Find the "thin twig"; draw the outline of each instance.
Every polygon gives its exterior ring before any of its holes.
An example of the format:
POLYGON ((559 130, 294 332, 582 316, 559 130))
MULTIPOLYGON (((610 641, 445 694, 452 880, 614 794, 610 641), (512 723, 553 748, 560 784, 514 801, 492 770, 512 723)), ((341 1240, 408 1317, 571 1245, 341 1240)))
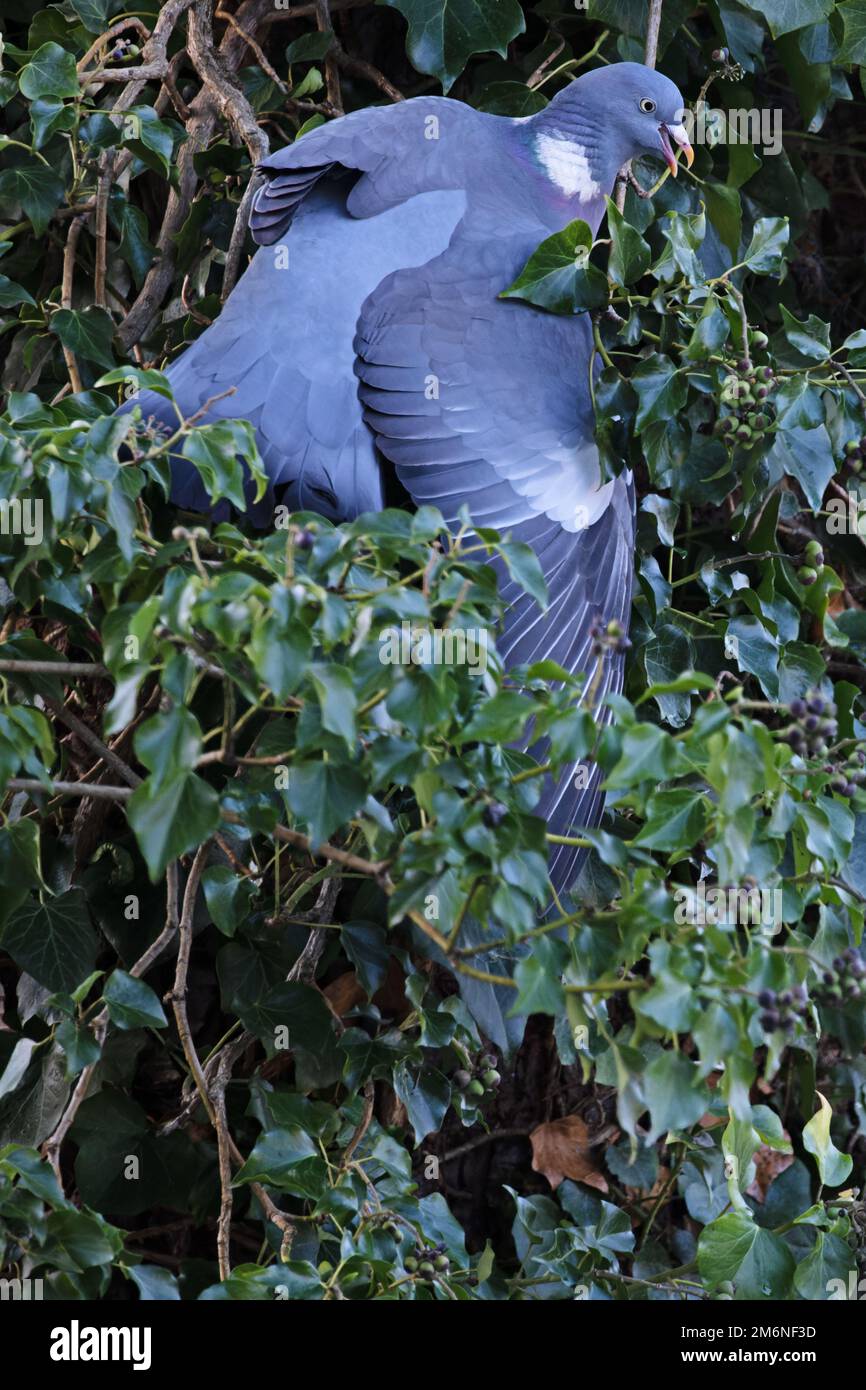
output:
MULTIPOLYGON (((75 263, 78 242, 85 220, 84 216, 78 216, 71 222, 64 251, 60 308, 66 310, 71 310, 73 301, 73 287, 75 263)), ((61 345, 73 393, 81 392, 83 387, 75 355, 65 344, 61 345)))
MULTIPOLYGON (((327 100, 338 112, 342 113, 343 108, 338 69, 335 57, 331 49, 325 59, 325 76, 327 100)), ((315 0, 315 16, 317 27, 320 32, 333 32, 333 24, 330 13, 329 0, 315 0)))
POLYGON ((647 20, 644 61, 646 66, 654 69, 656 65, 660 26, 662 16, 663 0, 651 0, 647 20))

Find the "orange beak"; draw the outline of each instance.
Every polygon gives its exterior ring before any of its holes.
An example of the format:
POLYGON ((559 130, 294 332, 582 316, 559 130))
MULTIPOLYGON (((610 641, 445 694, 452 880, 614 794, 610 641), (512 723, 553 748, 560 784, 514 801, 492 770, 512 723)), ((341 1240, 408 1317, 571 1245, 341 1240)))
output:
POLYGON ((673 178, 678 176, 677 158, 672 141, 684 152, 688 166, 692 166, 694 159, 694 151, 689 141, 687 131, 683 125, 668 126, 662 123, 659 127, 662 151, 673 178))

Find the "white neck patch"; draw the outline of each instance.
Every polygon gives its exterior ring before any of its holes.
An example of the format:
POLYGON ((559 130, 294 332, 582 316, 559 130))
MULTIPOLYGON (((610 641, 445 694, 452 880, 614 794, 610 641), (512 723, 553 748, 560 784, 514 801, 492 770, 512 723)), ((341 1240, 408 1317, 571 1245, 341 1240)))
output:
POLYGON ((585 147, 568 138, 562 131, 551 134, 538 134, 535 143, 536 153, 549 178, 568 197, 577 197, 579 202, 586 203, 598 198, 601 192, 600 187, 592 177, 585 147))

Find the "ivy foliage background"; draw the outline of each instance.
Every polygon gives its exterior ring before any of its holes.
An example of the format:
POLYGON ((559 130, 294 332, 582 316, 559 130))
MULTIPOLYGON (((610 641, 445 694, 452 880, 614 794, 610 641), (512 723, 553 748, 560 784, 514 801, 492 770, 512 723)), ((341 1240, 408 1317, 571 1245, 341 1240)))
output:
MULTIPOLYGON (((118 0, 69 0, 4 16, 0 303, 6 413, 0 425, 0 496, 43 527, 3 526, 0 899, 0 1261, 4 1277, 42 1277, 50 1299, 828 1299, 855 1286, 863 1265, 866 1086, 863 961, 866 621, 859 476, 866 453, 863 126, 866 0, 775 0, 762 4, 468 0, 459 26, 442 0, 320 0, 288 10, 256 0, 218 10, 204 0, 122 8, 118 0), (636 593, 626 691, 600 730, 551 664, 479 680, 466 667, 382 665, 376 634, 404 622, 497 630, 494 553, 544 602, 532 555, 495 533, 443 542, 438 514, 389 511, 337 529, 311 514, 278 519, 272 531, 178 515, 168 502, 166 442, 112 408, 140 386, 168 390, 159 368, 213 318, 245 263, 246 190, 257 159, 342 110, 438 90, 492 112, 529 115, 585 64, 644 58, 645 46, 693 102, 778 118, 783 142, 730 143, 717 123, 676 183, 648 161, 616 202, 596 244, 581 223, 552 238, 508 291, 541 311, 594 314, 598 443, 607 469, 633 468, 640 489, 636 593), (590 757, 604 767, 610 810, 572 900, 550 903, 545 824, 532 815, 537 764, 512 746, 530 721, 549 736, 553 767, 590 757), (458 986, 499 982, 529 1026, 516 1054, 490 1044, 458 986)), ((175 439, 216 500, 243 504, 241 458, 260 468, 249 426, 179 421, 175 439)))

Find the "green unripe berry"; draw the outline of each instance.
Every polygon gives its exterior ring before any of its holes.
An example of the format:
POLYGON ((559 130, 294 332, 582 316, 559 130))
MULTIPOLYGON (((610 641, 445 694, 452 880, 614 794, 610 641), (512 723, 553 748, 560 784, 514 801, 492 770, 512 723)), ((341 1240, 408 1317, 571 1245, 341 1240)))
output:
POLYGON ((443 1254, 439 1254, 435 1259, 433 1263, 436 1270, 441 1271, 447 1271, 450 1266, 450 1262, 447 1256, 443 1254))
POLYGON ((495 1088, 500 1084, 501 1078, 500 1074, 495 1068, 491 1068, 484 1071, 481 1078, 482 1081, 486 1087, 495 1088))
POLYGON ((797 577, 801 585, 808 587, 815 583, 818 577, 817 571, 813 568, 809 566, 804 566, 798 572, 797 577))
POLYGON ((845 455, 850 457, 859 453, 860 445, 859 440, 853 439, 849 439, 844 446, 844 451, 845 455))
POLYGON ((807 558, 814 562, 818 561, 823 558, 823 553, 821 543, 816 540, 811 540, 806 544, 804 553, 807 558))
POLYGON ((767 347, 769 343, 769 337, 762 331, 756 331, 751 336, 751 341, 753 346, 758 349, 763 349, 767 347))
POLYGON ((485 1093, 485 1088, 482 1082, 477 1079, 473 1079, 470 1083, 467 1089, 470 1094, 479 1097, 483 1097, 485 1093))
POLYGON ((415 1272, 418 1268, 419 1261, 414 1256, 409 1256, 404 1259, 404 1267, 409 1272, 415 1272))

